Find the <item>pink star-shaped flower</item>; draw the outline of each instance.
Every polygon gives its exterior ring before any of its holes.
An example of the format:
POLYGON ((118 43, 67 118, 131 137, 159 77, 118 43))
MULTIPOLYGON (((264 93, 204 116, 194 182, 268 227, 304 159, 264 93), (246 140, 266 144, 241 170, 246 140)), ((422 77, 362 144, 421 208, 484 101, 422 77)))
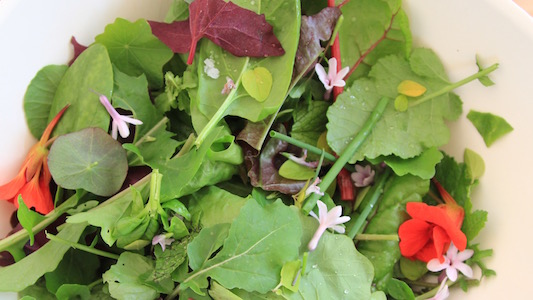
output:
POLYGON ((123 139, 129 136, 130 132, 128 124, 141 125, 142 121, 133 118, 129 116, 120 115, 112 105, 108 99, 105 95, 100 94, 99 98, 101 103, 106 109, 109 114, 112 118, 112 131, 111 136, 115 139, 117 139, 117 129, 123 139))
POLYGON ((346 83, 343 79, 347 75, 349 71, 349 67, 346 67, 337 72, 337 62, 336 58, 331 58, 328 62, 328 71, 327 75, 323 66, 317 63, 315 66, 315 70, 317 74, 319 79, 324 85, 326 91, 331 91, 335 87, 344 87, 346 83))
POLYGON ((345 228, 338 225, 349 221, 351 217, 347 216, 341 216, 342 212, 342 206, 336 206, 328 212, 326 204, 319 200, 318 199, 317 203, 319 215, 318 216, 311 210, 310 215, 319 221, 319 225, 314 235, 310 241, 307 248, 311 251, 315 250, 322 235, 326 229, 330 228, 339 233, 345 233, 345 228))
POLYGON ((444 262, 441 264, 438 258, 431 259, 427 264, 428 270, 435 272, 445 270, 447 276, 450 280, 456 282, 458 275, 458 270, 464 275, 469 278, 473 278, 473 272, 472 268, 468 265, 463 262, 469 259, 475 252, 469 248, 459 252, 455 245, 451 243, 444 258, 444 262))
POLYGON ((355 187, 364 187, 369 185, 373 183, 375 172, 370 166, 371 165, 367 165, 364 167, 360 165, 356 164, 355 167, 356 172, 352 173, 351 177, 354 182, 355 187))

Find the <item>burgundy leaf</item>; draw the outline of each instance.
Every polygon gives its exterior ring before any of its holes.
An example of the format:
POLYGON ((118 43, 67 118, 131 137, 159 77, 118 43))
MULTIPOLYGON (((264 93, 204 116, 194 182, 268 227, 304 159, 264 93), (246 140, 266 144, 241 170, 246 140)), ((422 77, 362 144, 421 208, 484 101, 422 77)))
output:
MULTIPOLYGON (((298 148, 293 148, 287 143, 277 139, 270 139, 264 146, 258 156, 258 151, 245 143, 241 143, 245 155, 245 161, 248 171, 250 182, 253 186, 260 187, 268 191, 278 191, 285 194, 297 194, 305 185, 306 181, 300 181, 287 179, 280 176, 278 171, 280 166, 287 159, 280 154, 282 152, 293 152, 302 150, 298 148)), ((280 125, 279 132, 284 133, 284 128, 280 125)))
POLYGON ((177 21, 169 24, 161 22, 153 21, 147 21, 151 27, 152 32, 156 37, 170 48, 173 52, 178 53, 188 53, 191 46, 191 35, 190 31, 189 20, 183 21, 177 21))
POLYGON ((320 41, 328 41, 331 37, 337 21, 341 14, 340 8, 334 7, 328 7, 323 9, 317 14, 310 16, 302 16, 300 34, 300 38, 295 61, 295 69, 294 76, 306 72, 314 67, 313 61, 315 61, 323 50, 320 41))
POLYGON ((274 116, 272 115, 263 120, 258 122, 247 121, 245 126, 239 133, 235 139, 245 142, 256 150, 260 151, 264 141, 270 130, 270 122, 274 116))
POLYGON ((70 66, 85 49, 87 49, 87 46, 86 46, 79 44, 74 36, 72 36, 71 40, 71 44, 72 44, 74 49, 74 53, 73 58, 69 61, 68 65, 70 66))

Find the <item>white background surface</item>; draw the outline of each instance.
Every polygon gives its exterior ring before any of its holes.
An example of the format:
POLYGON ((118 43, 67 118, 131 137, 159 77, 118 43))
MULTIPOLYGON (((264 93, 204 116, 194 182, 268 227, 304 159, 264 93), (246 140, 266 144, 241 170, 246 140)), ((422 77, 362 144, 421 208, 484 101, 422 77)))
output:
MULTIPOLYGON (((476 81, 456 91, 465 103, 464 110, 466 115, 470 108, 503 116, 515 129, 511 134, 487 148, 471 124, 464 117, 452 125, 452 144, 446 149, 460 161, 465 146, 480 153, 486 160, 486 173, 474 193, 474 206, 489 211, 489 222, 476 241, 481 242, 484 248, 494 248, 494 257, 488 260, 488 266, 496 270, 498 275, 483 281, 480 287, 472 288, 468 295, 454 294, 450 299, 527 299, 533 263, 529 253, 533 245, 530 231, 533 226, 533 182, 531 174, 533 161, 533 20, 509 0, 404 0, 404 6, 410 19, 415 45, 433 48, 443 60, 452 80, 458 80, 476 72, 475 55, 487 66, 494 62, 500 62, 500 68, 490 76, 497 85, 486 88, 476 81)), ((142 17, 150 19, 162 19, 171 0, 98 0, 84 1, 0 0, 0 184, 7 182, 16 174, 27 151, 34 142, 26 127, 21 103, 27 85, 39 69, 48 64, 62 64, 68 62, 72 54, 70 39, 73 34, 81 44, 90 44, 95 36, 118 16, 133 20, 142 17)), ((0 200, 0 211, 8 215, 11 205, 0 200)), ((0 216, 0 229, 6 229, 7 218, 0 216)))

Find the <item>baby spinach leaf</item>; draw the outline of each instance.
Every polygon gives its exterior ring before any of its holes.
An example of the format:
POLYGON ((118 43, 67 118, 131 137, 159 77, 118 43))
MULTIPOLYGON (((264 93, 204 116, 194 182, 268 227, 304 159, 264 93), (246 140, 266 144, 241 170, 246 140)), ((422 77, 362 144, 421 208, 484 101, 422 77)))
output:
POLYGON ((315 170, 305 166, 299 164, 291 160, 286 160, 281 166, 278 171, 280 176, 288 179, 297 180, 307 180, 313 178, 315 175, 315 170))
POLYGON ((285 205, 279 200, 272 204, 263 207, 251 198, 242 209, 240 214, 231 225, 228 237, 219 253, 213 258, 207 261, 202 268, 194 271, 183 283, 203 281, 207 275, 227 288, 240 288, 250 291, 265 293, 273 289, 280 282, 280 271, 285 262, 297 259, 302 231, 298 215, 295 211, 285 205))
POLYGON ((147 284, 142 278, 144 274, 151 273, 154 269, 153 262, 148 258, 139 254, 128 252, 123 252, 120 256, 116 264, 114 265, 106 272, 102 276, 103 281, 109 285, 109 291, 112 297, 116 299, 128 299, 151 300, 159 297, 159 292, 155 289, 147 284))
POLYGON ((247 93, 243 87, 239 84, 231 106, 224 114, 235 115, 256 122, 277 111, 279 107, 284 101, 292 76, 293 63, 297 46, 300 22, 299 1, 274 0, 265 2, 239 0, 233 2, 242 7, 253 11, 258 14, 264 14, 267 20, 270 20, 275 32, 285 51, 285 55, 278 57, 256 58, 239 58, 229 54, 210 41, 204 41, 199 45, 198 72, 199 86, 197 98, 199 102, 198 106, 203 114, 209 118, 213 116, 227 96, 220 93, 226 81, 226 75, 236 82, 243 71, 260 67, 265 67, 272 75, 272 86, 274 86, 266 100, 259 105, 256 100, 247 93), (216 79, 209 78, 203 70, 204 60, 209 58, 215 61, 215 66, 220 72, 220 77, 216 79))
MULTIPOLYGON (((46 273, 54 270, 62 260, 63 256, 70 248, 70 246, 56 241, 50 241, 38 250, 14 264, 0 268, 0 291, 18 292, 33 284, 42 276, 46 273)), ((57 237, 73 242, 77 242, 87 225, 85 224, 68 224, 63 227, 61 231, 57 234, 57 237)))
POLYGON ((513 127, 503 118, 493 114, 489 113, 485 113, 472 110, 467 114, 467 117, 472 123, 481 135, 487 147, 490 147, 494 142, 500 138, 513 130, 513 127))
POLYGON ((126 155, 120 144, 100 128, 88 128, 83 130, 65 135, 58 138, 54 143, 50 151, 48 158, 50 171, 56 183, 61 186, 68 189, 75 189, 82 188, 97 195, 106 196, 112 195, 118 191, 122 185, 126 176, 128 170, 126 155))
POLYGON ((216 300, 242 300, 242 298, 236 295, 229 290, 225 288, 221 285, 216 282, 217 281, 211 281, 211 286, 208 292, 211 297, 216 300))
MULTIPOLYGON (((369 221, 364 233, 373 234, 396 234, 400 225, 406 219, 405 206, 406 202, 421 202, 422 196, 427 193, 429 186, 429 181, 410 175, 400 176, 393 176, 387 183, 378 208, 374 216, 369 221)), ((386 290, 386 284, 392 274, 394 266, 401 256, 397 241, 360 241, 357 246, 358 250, 368 258, 373 264, 375 273, 374 282, 379 290, 386 290)))
POLYGON ((407 283, 404 281, 393 278, 392 278, 387 281, 386 288, 387 293, 395 299, 410 300, 414 300, 415 296, 413 292, 407 283))
POLYGON ((173 0, 172 4, 169 9, 166 16, 165 17, 165 22, 170 23, 174 21, 179 21, 186 20, 189 16, 189 8, 188 10, 189 5, 189 1, 183 0, 173 0))
POLYGON ((95 37, 95 42, 104 45, 108 50, 111 61, 122 71, 131 76, 139 76, 145 73, 151 88, 160 88, 163 84, 163 75, 162 71, 163 65, 169 61, 173 55, 172 51, 152 34, 150 27, 146 20, 140 19, 133 23, 127 20, 121 18, 117 18, 114 23, 107 25, 103 33, 95 37))
POLYGON ((94 91, 110 96, 113 86, 113 74, 112 65, 107 52, 106 48, 96 43, 84 51, 68 69, 59 83, 52 104, 48 121, 51 121, 61 109, 70 104, 69 108, 64 114, 54 129, 54 135, 58 136, 63 134, 77 131, 89 127, 98 127, 108 131, 110 117, 103 105, 101 105, 98 99, 98 95, 90 91, 94 91))
POLYGON ((25 93, 23 103, 26 120, 30 131, 35 138, 39 139, 47 126, 53 100, 58 86, 68 68, 66 65, 48 65, 41 69, 37 73, 30 83, 25 93))
MULTIPOLYGON (((327 114, 329 122, 327 126, 328 130, 327 138, 329 144, 335 152, 340 153, 360 129, 379 99, 383 97, 394 99, 398 94, 397 87, 400 82, 409 79, 420 83, 428 89, 428 94, 440 90, 449 85, 440 78, 447 75, 433 72, 433 77, 423 77, 414 72, 414 68, 423 69, 441 70, 440 63, 435 66, 420 66, 428 62, 435 65, 438 61, 434 53, 426 49, 415 49, 410 58, 418 58, 413 61, 409 61, 397 56, 388 56, 381 59, 375 64, 370 73, 371 79, 357 79, 352 86, 338 97, 336 102, 332 105, 327 114)), ((440 147, 448 142, 450 133, 445 121, 456 119, 460 111, 457 97, 449 93, 444 93, 423 103, 410 107, 406 112, 399 112, 395 110, 391 102, 378 122, 366 141, 350 161, 352 163, 367 158, 375 158, 380 155, 393 155, 403 158, 409 158, 420 155, 424 150, 433 147, 440 147)))

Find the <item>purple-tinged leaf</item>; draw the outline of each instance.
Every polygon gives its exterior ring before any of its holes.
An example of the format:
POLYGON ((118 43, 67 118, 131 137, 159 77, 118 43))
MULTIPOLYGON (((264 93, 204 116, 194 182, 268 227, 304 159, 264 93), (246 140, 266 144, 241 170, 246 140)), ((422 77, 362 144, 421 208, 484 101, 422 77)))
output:
POLYGON ((78 43, 75 37, 73 35, 71 39, 71 44, 73 45, 74 55, 73 53, 73 58, 69 61, 68 65, 70 66, 84 50, 88 48, 88 47, 78 43))
POLYGON ((152 32, 159 40, 165 44, 175 53, 187 53, 191 46, 191 35, 190 31, 189 20, 183 21, 177 21, 172 23, 168 23, 153 21, 147 21, 150 25, 152 32))
POLYGON ((337 21, 341 14, 341 10, 336 7, 328 7, 323 9, 317 14, 310 16, 302 16, 300 34, 300 38, 295 61, 295 76, 302 73, 306 72, 314 67, 314 62, 323 50, 320 41, 328 41, 331 37, 337 21))

